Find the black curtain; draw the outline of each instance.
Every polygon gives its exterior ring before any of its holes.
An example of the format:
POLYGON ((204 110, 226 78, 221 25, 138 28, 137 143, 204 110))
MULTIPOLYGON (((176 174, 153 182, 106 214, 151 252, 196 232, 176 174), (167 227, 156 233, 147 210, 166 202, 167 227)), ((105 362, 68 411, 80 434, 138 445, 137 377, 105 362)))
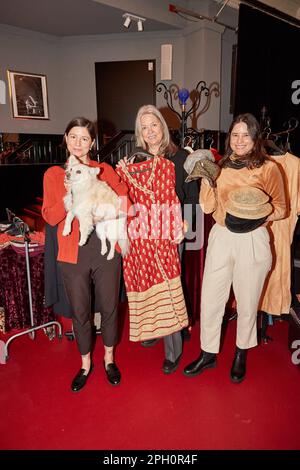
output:
MULTIPOLYGON (((259 121, 263 105, 267 107, 271 121, 272 132, 282 131, 284 122, 293 117, 300 119, 300 51, 299 47, 300 41, 300 29, 283 21, 242 4, 240 8, 238 34, 238 46, 236 70, 236 84, 234 108, 235 115, 246 112, 253 113, 259 121), (299 85, 296 89, 292 89, 292 83, 298 80, 299 85)), ((300 156, 300 125, 290 136, 291 147, 294 154, 300 156)))

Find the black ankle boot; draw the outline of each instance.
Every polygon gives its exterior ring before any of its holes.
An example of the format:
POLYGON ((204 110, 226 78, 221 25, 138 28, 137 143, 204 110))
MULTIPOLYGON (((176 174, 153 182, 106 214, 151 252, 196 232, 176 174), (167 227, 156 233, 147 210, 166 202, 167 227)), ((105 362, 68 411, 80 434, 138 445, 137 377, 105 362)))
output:
POLYGON ((187 376, 195 376, 199 374, 204 370, 208 368, 212 368, 216 366, 216 354, 203 351, 202 351, 198 359, 187 365, 184 369, 183 373, 187 376))
POLYGON ((246 373, 246 367, 247 349, 241 349, 237 347, 230 374, 232 382, 237 383, 238 383, 244 380, 246 373))

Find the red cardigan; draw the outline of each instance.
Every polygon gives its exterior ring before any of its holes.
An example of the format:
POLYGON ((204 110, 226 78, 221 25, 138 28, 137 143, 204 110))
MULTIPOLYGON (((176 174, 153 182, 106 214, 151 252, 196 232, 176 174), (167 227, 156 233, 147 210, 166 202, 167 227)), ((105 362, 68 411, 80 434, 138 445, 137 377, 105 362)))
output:
MULTIPOLYGON (((42 212, 42 216, 47 223, 53 226, 58 225, 57 235, 58 239, 58 256, 56 260, 76 264, 78 257, 79 227, 78 219, 76 218, 73 220, 71 233, 67 236, 62 236, 66 211, 64 207, 63 199, 66 194, 66 190, 64 184, 65 171, 62 167, 54 166, 48 169, 44 175, 44 188, 42 212)), ((121 181, 119 177, 110 165, 103 163, 100 164, 94 161, 90 161, 89 165, 93 167, 100 167, 100 172, 98 175, 99 179, 106 181, 119 196, 124 196, 121 208, 125 213, 132 204, 128 196, 128 189, 126 184, 121 181)), ((117 244, 116 250, 120 251, 117 244)))

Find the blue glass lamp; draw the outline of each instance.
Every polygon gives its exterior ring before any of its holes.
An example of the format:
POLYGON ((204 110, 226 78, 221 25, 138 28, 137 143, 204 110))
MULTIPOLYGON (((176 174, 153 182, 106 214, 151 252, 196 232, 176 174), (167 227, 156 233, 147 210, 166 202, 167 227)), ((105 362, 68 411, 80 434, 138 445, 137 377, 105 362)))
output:
POLYGON ((181 104, 185 106, 187 99, 188 101, 189 95, 189 91, 185 88, 183 88, 179 90, 178 95, 179 99, 181 103, 181 104))
POLYGON ((182 109, 181 122, 181 146, 184 147, 184 136, 186 135, 187 129, 186 121, 187 119, 185 107, 187 101, 189 97, 189 91, 185 88, 183 88, 178 91, 178 97, 181 104, 182 109))
POLYGON ((172 84, 168 89, 164 83, 158 83, 156 86, 156 90, 159 92, 163 92, 168 107, 177 115, 181 122, 180 137, 180 143, 183 148, 185 145, 185 137, 188 133, 187 124, 187 120, 191 114, 196 112, 200 105, 202 93, 207 97, 207 101, 206 105, 210 104, 209 103, 209 98, 211 95, 211 93, 205 82, 203 80, 198 82, 195 88, 195 98, 193 98, 192 103, 188 110, 186 110, 186 103, 190 96, 189 91, 185 88, 178 89, 177 85, 172 84), (181 113, 174 109, 173 102, 173 95, 177 97, 178 96, 179 103, 181 108, 181 113))

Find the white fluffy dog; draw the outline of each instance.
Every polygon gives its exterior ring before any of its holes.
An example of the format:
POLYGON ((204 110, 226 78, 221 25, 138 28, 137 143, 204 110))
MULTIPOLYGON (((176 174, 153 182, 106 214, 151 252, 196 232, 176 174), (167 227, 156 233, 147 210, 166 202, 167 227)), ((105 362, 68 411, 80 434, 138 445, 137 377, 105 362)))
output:
POLYGON ((96 232, 101 241, 101 254, 105 255, 107 252, 106 238, 110 243, 110 249, 107 259, 109 260, 113 258, 116 243, 118 242, 123 256, 128 252, 129 246, 126 223, 126 217, 118 217, 120 206, 120 199, 107 183, 98 179, 97 175, 101 169, 83 164, 81 164, 77 158, 72 155, 68 159, 65 175, 65 182, 69 189, 67 194, 64 198, 64 203, 67 213, 63 232, 63 236, 69 235, 71 231, 71 225, 75 216, 78 218, 80 230, 80 238, 79 245, 81 246, 85 244, 94 227, 94 219, 97 219, 96 228, 96 232))

